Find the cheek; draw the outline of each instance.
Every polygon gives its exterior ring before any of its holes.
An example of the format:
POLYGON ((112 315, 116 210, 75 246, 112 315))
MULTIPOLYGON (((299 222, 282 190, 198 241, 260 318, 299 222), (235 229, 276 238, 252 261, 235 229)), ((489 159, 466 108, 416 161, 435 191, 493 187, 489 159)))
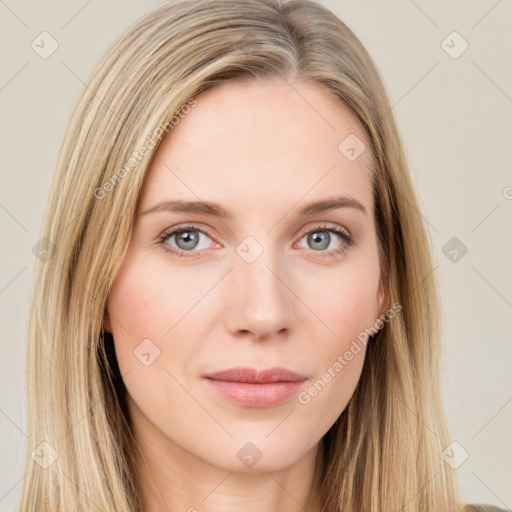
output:
MULTIPOLYGON (((141 372, 145 375, 151 370, 152 375, 167 368, 174 372, 175 367, 181 368, 183 363, 189 360, 193 352, 193 341, 195 329, 201 330, 200 319, 204 318, 205 308, 209 308, 208 300, 204 300, 205 291, 214 285, 218 276, 195 276, 192 280, 190 270, 170 272, 169 267, 162 264, 160 259, 129 253, 118 273, 109 294, 108 307, 117 359, 122 376, 135 369, 130 375, 132 379, 141 372), (175 342, 186 339, 187 343, 175 342)), ((150 381, 146 381, 146 387, 150 385, 150 381)))
POLYGON ((163 334, 173 326, 173 315, 169 314, 177 309, 179 300, 158 276, 155 267, 138 264, 128 258, 123 264, 112 286, 108 300, 108 309, 117 357, 121 371, 126 372, 134 367, 137 362, 137 367, 142 363, 136 356, 139 350, 146 348, 152 359, 162 347, 163 334))
POLYGON ((310 346, 310 352, 315 354, 317 362, 317 373, 313 382, 298 398, 299 402, 323 419, 326 426, 330 425, 345 408, 359 381, 364 361, 369 328, 373 326, 379 315, 377 299, 379 282, 379 272, 378 259, 372 255, 348 261, 346 265, 340 265, 338 272, 325 272, 325 278, 320 274, 316 274, 315 278, 303 283, 303 289, 317 290, 313 293, 310 291, 308 304, 313 312, 320 318, 322 335, 317 334, 315 344, 310 346))
MULTIPOLYGON (((180 320, 186 313, 185 307, 188 302, 182 293, 175 293, 181 283, 174 278, 171 286, 158 265, 148 262, 138 264, 128 258, 123 264, 114 282, 109 295, 108 306, 116 356, 121 374, 129 395, 136 410, 141 410, 148 417, 166 403, 166 393, 169 388, 173 388, 174 382, 170 374, 164 370, 169 368, 174 375, 170 360, 183 357, 176 349, 172 349, 172 359, 169 341, 170 335, 165 336, 180 320)), ((178 392, 176 402, 183 397, 178 392)), ((178 325, 173 332, 180 330, 178 325)))
POLYGON ((339 289, 327 300, 324 295, 315 302, 323 314, 323 320, 330 330, 322 329, 325 335, 316 337, 315 345, 310 347, 310 353, 315 354, 316 366, 316 373, 306 389, 297 397, 300 404, 308 411, 311 416, 319 419, 317 428, 325 432, 336 420, 346 407, 354 392, 360 379, 366 352, 367 335, 365 330, 374 324, 369 319, 373 318, 375 298, 375 291, 372 286, 365 289, 356 286, 355 280, 350 280, 347 289, 339 289))
POLYGON ((379 265, 377 257, 372 254, 363 255, 348 260, 334 271, 330 268, 309 275, 307 279, 301 283, 302 292, 308 299, 307 303, 314 315, 320 319, 325 327, 323 338, 327 346, 339 349, 365 329, 373 325, 380 312, 378 308, 379 272, 379 265))

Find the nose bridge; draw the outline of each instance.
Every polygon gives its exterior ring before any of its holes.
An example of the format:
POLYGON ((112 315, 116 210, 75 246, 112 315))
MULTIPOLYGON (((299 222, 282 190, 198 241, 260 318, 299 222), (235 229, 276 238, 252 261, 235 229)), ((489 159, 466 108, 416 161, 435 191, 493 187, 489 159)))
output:
POLYGON ((234 262, 234 268, 231 274, 231 285, 232 294, 228 314, 230 331, 249 331, 258 337, 266 337, 274 335, 285 329, 291 329, 293 320, 293 294, 288 288, 286 284, 288 273, 283 255, 279 253, 278 248, 270 245, 270 237, 266 237, 264 242, 258 241, 252 237, 247 237, 237 246, 234 262))

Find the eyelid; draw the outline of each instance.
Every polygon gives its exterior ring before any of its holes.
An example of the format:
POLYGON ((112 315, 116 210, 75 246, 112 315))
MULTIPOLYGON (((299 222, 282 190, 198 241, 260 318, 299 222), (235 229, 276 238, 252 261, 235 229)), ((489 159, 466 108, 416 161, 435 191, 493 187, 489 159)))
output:
MULTIPOLYGON (((312 222, 313 226, 306 227, 298 231, 302 237, 312 231, 323 229, 333 229, 334 231, 339 230, 345 233, 347 236, 352 237, 351 232, 346 227, 335 224, 334 223, 318 221, 319 222, 312 222)), ((169 237, 176 232, 185 231, 188 229, 193 229, 203 233, 211 238, 213 237, 207 228, 205 228, 194 223, 186 223, 186 224, 168 228, 161 233, 158 237, 158 239, 165 237, 169 237)))
POLYGON ((345 227, 340 225, 325 221, 320 221, 316 222, 312 222, 313 225, 305 228, 299 232, 301 237, 311 232, 325 230, 329 231, 331 230, 336 231, 340 231, 347 235, 347 236, 352 238, 351 232, 345 227))

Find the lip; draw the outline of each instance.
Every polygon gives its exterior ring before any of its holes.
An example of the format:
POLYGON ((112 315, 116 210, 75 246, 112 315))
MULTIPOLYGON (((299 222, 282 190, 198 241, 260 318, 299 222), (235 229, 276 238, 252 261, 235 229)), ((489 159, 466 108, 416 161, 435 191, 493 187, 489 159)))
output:
POLYGON ((206 378, 229 382, 235 382, 259 384, 281 382, 297 382, 305 380, 306 377, 297 373, 282 367, 278 367, 261 370, 249 367, 238 367, 205 375, 206 378))
POLYGON ((296 394, 306 379, 306 377, 285 368, 279 367, 262 370, 246 367, 240 367, 213 373, 204 376, 204 380, 214 389, 230 400, 240 405, 259 408, 276 406, 296 394))

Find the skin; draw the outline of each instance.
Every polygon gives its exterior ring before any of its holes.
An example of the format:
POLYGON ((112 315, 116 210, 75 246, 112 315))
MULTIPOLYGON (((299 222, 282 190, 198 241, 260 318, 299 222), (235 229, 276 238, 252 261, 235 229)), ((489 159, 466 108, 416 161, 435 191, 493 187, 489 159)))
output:
POLYGON ((104 329, 114 335, 116 354, 129 396, 129 408, 137 441, 148 463, 142 480, 148 512, 172 511, 303 512, 312 484, 314 465, 320 440, 347 405, 360 378, 366 346, 306 405, 299 402, 296 395, 275 407, 257 408, 236 405, 206 384, 201 375, 238 366, 261 368, 282 366, 307 376, 300 391, 308 390, 349 348, 352 342, 388 308, 388 290, 379 284, 380 274, 367 150, 350 162, 337 147, 351 132, 364 141, 364 132, 350 112, 334 100, 316 83, 269 80, 222 84, 197 95, 198 104, 164 137, 144 181, 131 242, 109 294, 104 329), (199 213, 143 212, 160 201, 173 199, 214 201, 233 213, 230 220, 199 213), (351 196, 363 205, 367 214, 347 206, 302 217, 296 213, 308 203, 342 194, 351 196), (198 246, 175 235, 159 243, 158 237, 169 229, 191 222, 208 233, 191 232, 199 238, 198 246), (147 337, 161 352, 147 367, 133 353, 147 337), (244 465, 236 455, 250 441, 263 455, 251 468, 244 465), (255 255, 255 248, 241 243, 251 235, 264 251, 250 264, 235 251, 239 245, 255 255), (357 242, 350 247, 337 235, 325 230, 325 223, 347 229, 357 242), (329 245, 307 237, 308 230, 330 239, 329 245), (165 246, 185 254, 181 256, 165 251, 165 246))

